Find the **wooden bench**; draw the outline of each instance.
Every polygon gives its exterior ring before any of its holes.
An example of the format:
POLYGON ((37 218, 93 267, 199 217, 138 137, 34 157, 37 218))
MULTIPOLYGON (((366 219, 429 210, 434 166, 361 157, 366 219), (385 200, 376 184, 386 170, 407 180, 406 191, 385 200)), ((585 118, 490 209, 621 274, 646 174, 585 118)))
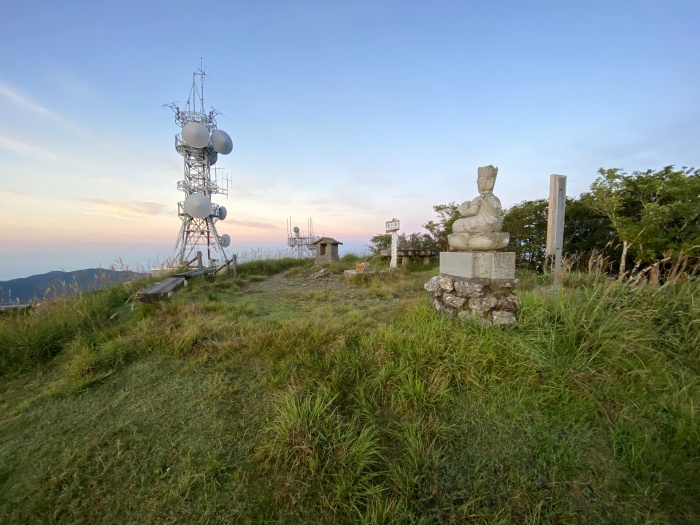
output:
MULTIPOLYGON (((404 249, 400 250, 397 250, 397 257, 401 259, 402 266, 406 266, 410 257, 421 257, 423 264, 426 265, 430 264, 431 257, 438 256, 440 252, 439 250, 427 249, 404 249)), ((391 257, 391 249, 387 250, 381 250, 380 254, 383 257, 391 257)))
POLYGON ((170 277, 147 288, 140 291, 137 295, 138 299, 143 302, 153 302, 159 300, 165 295, 170 295, 181 286, 185 284, 186 278, 184 277, 170 277))

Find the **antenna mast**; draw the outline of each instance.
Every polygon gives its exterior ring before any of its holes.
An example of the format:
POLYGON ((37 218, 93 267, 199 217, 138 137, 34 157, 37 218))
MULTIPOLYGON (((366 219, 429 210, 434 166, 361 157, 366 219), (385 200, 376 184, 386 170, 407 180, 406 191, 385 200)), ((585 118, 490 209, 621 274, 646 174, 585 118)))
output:
POLYGON ((211 196, 215 194, 228 195, 229 178, 225 175, 219 185, 216 168, 212 179, 212 166, 217 162, 219 154, 225 155, 231 152, 233 145, 231 139, 227 133, 217 128, 214 109, 207 114, 204 108, 204 79, 207 75, 200 60, 200 68, 193 73, 191 90, 183 111, 175 103, 167 104, 175 113, 175 119, 182 131, 175 135, 175 149, 183 157, 184 177, 177 184, 178 190, 185 192, 185 200, 178 203, 178 215, 182 222, 172 261, 179 265, 188 265, 195 261, 201 264, 205 251, 208 266, 220 264, 228 259, 224 250, 230 245, 230 237, 226 234, 219 236, 215 223, 226 218, 227 208, 211 202, 211 196), (198 76, 200 81, 200 88, 196 85, 198 76))
POLYGON ((307 231, 305 235, 298 226, 292 227, 292 220, 291 217, 287 220, 287 245, 294 252, 296 257, 299 258, 313 257, 315 253, 315 241, 318 240, 314 237, 312 220, 310 217, 307 221, 307 231))

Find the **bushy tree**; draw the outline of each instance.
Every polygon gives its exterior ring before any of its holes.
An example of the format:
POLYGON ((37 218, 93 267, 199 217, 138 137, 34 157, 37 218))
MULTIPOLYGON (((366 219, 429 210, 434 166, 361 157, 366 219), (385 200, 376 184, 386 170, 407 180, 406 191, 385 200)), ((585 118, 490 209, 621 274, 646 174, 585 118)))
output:
MULTIPOLYGON (((637 264, 643 263, 649 265, 685 254, 697 260, 700 256, 700 170, 692 168, 675 169, 669 166, 657 171, 634 172, 630 175, 619 169, 599 169, 599 176, 591 186, 590 191, 575 199, 567 198, 565 216, 564 253, 581 255, 580 260, 587 263, 590 256, 598 254, 612 261, 619 261, 619 273, 624 275, 631 256, 637 264)), ((504 211, 503 231, 510 233, 509 249, 516 252, 516 264, 521 268, 536 270, 544 266, 547 229, 548 202, 545 198, 519 203, 504 211)), ((452 232, 454 222, 460 218, 459 205, 451 203, 432 206, 438 217, 422 226, 431 234, 399 234, 398 245, 400 249, 422 249, 435 248, 445 251, 449 250, 447 238, 452 232)), ((381 234, 372 237, 370 248, 375 255, 391 247, 391 234, 381 234)))
POLYGON ((595 210, 608 218, 622 243, 622 251, 620 263, 620 274, 625 272, 628 252, 639 263, 653 264, 666 257, 675 258, 682 253, 696 257, 700 254, 700 170, 689 168, 675 169, 671 165, 657 171, 634 172, 630 175, 619 169, 599 169, 599 176, 592 185, 590 204, 595 210))
POLYGON ((368 247, 373 256, 377 256, 381 255, 381 250, 391 249, 391 234, 377 234, 370 239, 370 243, 368 247))
MULTIPOLYGON (((531 201, 524 201, 506 210, 504 216, 503 231, 510 233, 509 250, 516 252, 516 264, 521 268, 535 270, 544 267, 549 203, 545 198, 531 201)), ((580 259, 587 261, 594 252, 609 256, 615 251, 616 239, 615 233, 607 217, 595 211, 588 202, 591 197, 586 194, 577 199, 567 198, 565 210, 564 253, 581 255, 580 259)))
POLYGON ((454 202, 446 204, 441 204, 433 206, 434 211, 438 214, 438 219, 429 221, 422 225, 431 235, 438 249, 442 251, 447 251, 449 247, 447 236, 452 233, 452 227, 455 221, 460 218, 459 206, 454 202))
POLYGON ((516 252, 516 263, 518 267, 533 270, 541 268, 544 263, 547 228, 547 220, 548 202, 545 198, 531 201, 524 201, 506 210, 504 214, 503 231, 510 233, 510 241, 508 249, 516 252))
MULTIPOLYGON (((411 249, 420 250, 437 249, 437 244, 433 238, 427 234, 412 233, 408 235, 402 233, 397 235, 397 248, 402 250, 411 249)), ((374 255, 381 255, 381 250, 389 250, 391 247, 391 234, 379 234, 371 237, 369 246, 370 252, 374 255)))
POLYGON ((567 198, 565 213, 564 246, 564 254, 580 255, 579 260, 586 265, 593 255, 604 257, 615 264, 619 260, 621 253, 620 242, 608 217, 594 209, 590 204, 591 197, 589 193, 584 193, 578 199, 567 198))

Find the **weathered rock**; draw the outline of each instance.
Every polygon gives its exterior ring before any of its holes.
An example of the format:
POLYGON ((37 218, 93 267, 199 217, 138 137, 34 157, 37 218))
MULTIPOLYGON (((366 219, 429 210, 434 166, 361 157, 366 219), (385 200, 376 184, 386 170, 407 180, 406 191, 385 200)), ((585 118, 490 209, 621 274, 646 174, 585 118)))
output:
POLYGON ((438 281, 443 291, 448 292, 448 293, 454 291, 454 282, 452 278, 444 275, 438 276, 438 281))
POLYGON ((468 298, 474 298, 483 297, 485 289, 487 289, 488 285, 482 282, 474 281, 454 281, 454 288, 458 296, 468 298))
POLYGON ((463 310, 458 313, 458 317, 460 320, 477 322, 479 324, 483 326, 492 326, 493 323, 481 313, 476 313, 469 310, 463 310))
POLYGON ((512 312, 518 309, 515 303, 507 297, 502 297, 504 298, 499 299, 494 308, 495 310, 512 312))
POLYGON ((426 283, 425 282, 424 288, 426 291, 433 292, 433 293, 439 291, 437 290, 442 290, 441 286, 439 282, 439 278, 440 277, 436 276, 432 278, 426 283))
POLYGON ((445 294, 442 298, 445 304, 454 308, 458 310, 462 309, 467 299, 450 294, 445 294))
POLYGON ((474 311, 467 309, 463 310, 458 313, 458 317, 463 320, 483 319, 483 314, 479 314, 474 312, 474 311))
POLYGON ((513 291, 517 285, 519 281, 516 277, 511 279, 493 279, 490 284, 490 288, 492 292, 500 294, 507 294, 513 291))
POLYGON ((513 294, 509 294, 507 297, 508 300, 512 302, 515 306, 515 310, 520 310, 521 306, 521 302, 519 297, 517 295, 513 294))
POLYGON ((494 308, 498 301, 495 297, 485 297, 483 298, 473 298, 469 299, 468 304, 469 309, 478 312, 486 312, 491 309, 494 308))
POLYGON ((471 320, 485 326, 512 324, 517 322, 515 314, 520 307, 520 299, 511 291, 518 281, 514 279, 503 279, 496 283, 495 288, 491 286, 492 280, 485 278, 461 278, 446 274, 439 274, 424 285, 425 289, 433 293, 433 306, 439 314, 462 320, 471 320))
POLYGON ((494 311, 491 313, 492 321, 493 325, 503 325, 512 324, 517 322, 516 318, 513 312, 505 311, 494 311))

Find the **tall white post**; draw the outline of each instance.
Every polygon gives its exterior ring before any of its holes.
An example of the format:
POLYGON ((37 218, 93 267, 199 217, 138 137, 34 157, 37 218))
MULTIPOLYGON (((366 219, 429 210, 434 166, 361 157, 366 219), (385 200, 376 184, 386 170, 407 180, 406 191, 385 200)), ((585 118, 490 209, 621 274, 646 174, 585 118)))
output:
POLYGON ((554 257, 553 288, 556 292, 562 286, 563 282, 562 262, 564 235, 564 225, 566 194, 566 176, 553 174, 550 177, 550 187, 547 236, 546 255, 554 257))
POLYGON ((395 218, 390 221, 386 221, 386 233, 391 233, 392 238, 391 251, 391 255, 390 268, 397 268, 397 249, 398 239, 397 232, 400 228, 400 221, 395 218))

